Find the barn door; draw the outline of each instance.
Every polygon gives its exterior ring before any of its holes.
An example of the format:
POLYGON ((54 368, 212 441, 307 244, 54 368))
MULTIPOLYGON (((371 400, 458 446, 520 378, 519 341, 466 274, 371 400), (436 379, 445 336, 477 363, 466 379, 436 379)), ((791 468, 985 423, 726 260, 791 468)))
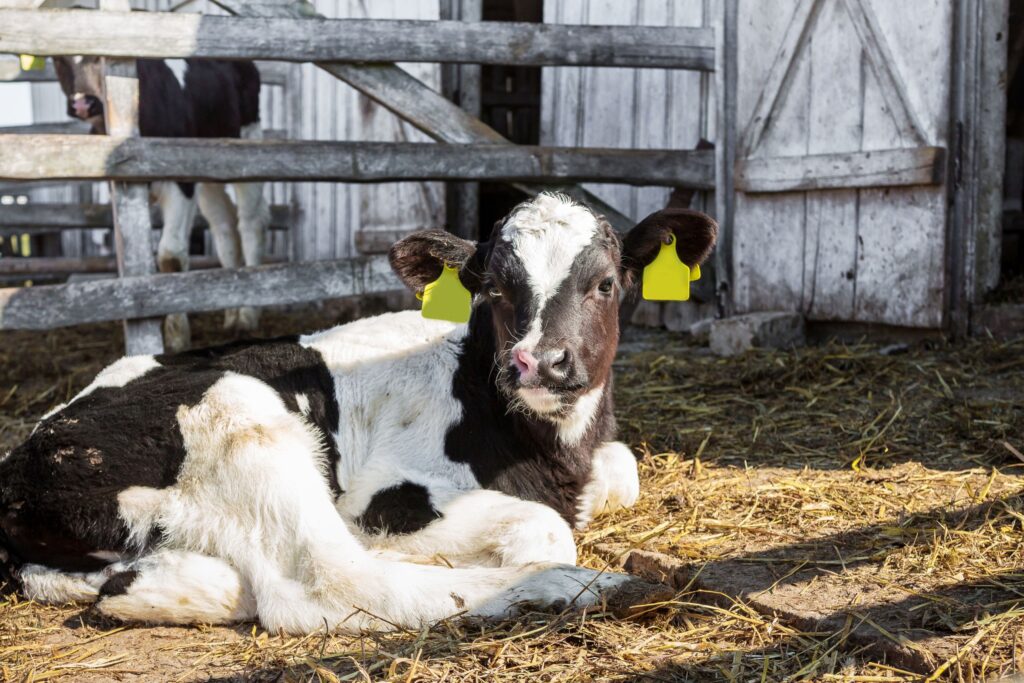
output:
POLYGON ((950 89, 953 0, 739 0, 736 34, 737 49, 735 199, 732 247, 732 301, 736 311, 799 310, 811 319, 855 321, 935 328, 944 325, 945 261, 947 225, 946 150, 950 89))

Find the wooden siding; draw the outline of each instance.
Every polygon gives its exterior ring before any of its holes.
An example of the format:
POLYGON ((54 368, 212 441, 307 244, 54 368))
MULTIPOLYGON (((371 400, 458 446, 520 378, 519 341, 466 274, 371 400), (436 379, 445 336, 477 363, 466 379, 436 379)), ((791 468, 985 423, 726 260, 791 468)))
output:
MULTIPOLYGON (((696 71, 613 68, 545 67, 542 73, 541 145, 634 148, 693 149, 701 138, 715 139, 713 75, 696 71)), ((712 0, 550 0, 544 3, 544 23, 682 26, 712 26, 720 3, 712 0)), ((666 205, 670 190, 662 187, 640 187, 591 183, 584 187, 635 221, 666 205)), ((677 329, 688 326, 689 322, 712 313, 712 306, 699 307, 691 303, 656 304, 644 301, 636 319, 648 324, 666 324, 677 329)), ((713 202, 701 195, 694 203, 713 212, 713 202)))
MULTIPOLYGON (((740 130, 739 160, 822 155, 947 146, 952 0, 741 0, 738 31, 738 84, 737 117, 740 130)), ((942 184, 776 193, 737 193, 733 251, 734 303, 738 312, 774 309, 797 310, 817 320, 848 320, 933 328, 943 325, 946 235, 946 186, 942 184)))
MULTIPOLYGON (((291 256, 298 260, 334 259, 356 255, 355 234, 362 230, 407 230, 445 225, 443 185, 439 183, 406 182, 365 185, 338 183, 272 183, 267 191, 271 203, 285 205, 295 203, 299 209, 295 230, 271 233, 268 252, 275 256, 291 256)), ((293 121, 283 86, 265 85, 260 99, 264 128, 283 129, 294 139, 399 142, 426 142, 428 138, 335 78, 312 65, 292 66, 301 94, 297 119, 293 121)), ((317 11, 331 18, 438 19, 438 0, 316 0, 317 11)), ((110 255, 108 230, 65 231, 61 236, 63 254, 70 256, 110 255)), ((66 121, 64 97, 55 83, 32 84, 35 121, 66 121)), ((79 197, 77 186, 37 189, 28 192, 33 202, 106 202, 108 197, 105 183, 96 183, 79 197)), ((439 66, 431 64, 402 64, 405 69, 435 89, 439 88, 439 66)), ((171 0, 133 0, 133 7, 164 12, 177 3, 171 0)), ((224 14, 213 3, 201 0, 180 11, 224 14)), ((213 254, 212 245, 207 244, 207 254, 213 254)))

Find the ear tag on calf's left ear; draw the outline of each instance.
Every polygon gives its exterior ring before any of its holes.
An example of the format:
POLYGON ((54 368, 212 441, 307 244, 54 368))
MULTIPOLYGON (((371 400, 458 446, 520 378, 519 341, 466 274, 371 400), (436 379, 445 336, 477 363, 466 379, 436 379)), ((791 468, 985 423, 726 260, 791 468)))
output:
POLYGON ((19 57, 21 71, 41 70, 45 69, 46 62, 44 57, 39 57, 31 55, 22 54, 19 57))
POLYGON ((472 295, 459 280, 459 270, 444 263, 442 272, 439 278, 425 287, 423 293, 416 296, 423 302, 422 309, 423 318, 448 321, 456 323, 467 323, 470 317, 472 301, 472 295))
POLYGON ((644 299, 654 301, 687 301, 690 297, 690 282, 700 277, 699 265, 692 270, 679 259, 675 247, 676 238, 672 236, 670 244, 661 244, 660 250, 656 258, 644 268, 642 283, 642 294, 644 299))

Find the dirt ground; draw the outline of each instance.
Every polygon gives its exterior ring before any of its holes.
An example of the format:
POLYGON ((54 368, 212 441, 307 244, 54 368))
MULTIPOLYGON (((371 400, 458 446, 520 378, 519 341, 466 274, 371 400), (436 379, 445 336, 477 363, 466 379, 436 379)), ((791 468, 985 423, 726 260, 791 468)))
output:
MULTIPOLYGON (((913 345, 829 344, 788 352, 756 352, 726 361, 669 333, 632 333, 617 359, 616 396, 622 436, 641 457, 642 498, 637 508, 600 519, 578 537, 583 564, 621 566, 671 584, 674 596, 624 620, 605 612, 534 614, 503 624, 444 623, 428 631, 356 638, 314 634, 304 638, 281 637, 249 624, 233 628, 128 628, 98 620, 81 606, 45 607, 12 598, 0 604, 0 678, 12 681, 328 681, 349 680, 550 681, 577 680, 656 681, 858 681, 989 680, 1024 668, 1024 343, 980 339, 956 346, 932 342, 913 345)), ((85 385, 121 349, 120 325, 99 325, 45 333, 4 333, 0 338, 0 453, 25 436, 38 416, 85 385)), ((268 315, 266 334, 313 330, 346 317, 340 309, 329 307, 313 312, 268 315)), ((200 344, 222 340, 216 316, 203 316, 196 324, 200 344)))

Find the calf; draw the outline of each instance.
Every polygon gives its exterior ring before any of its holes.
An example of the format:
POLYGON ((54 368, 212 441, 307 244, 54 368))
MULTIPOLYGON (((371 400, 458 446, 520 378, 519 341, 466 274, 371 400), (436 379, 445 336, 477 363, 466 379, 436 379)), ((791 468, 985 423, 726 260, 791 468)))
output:
MULTIPOLYGON (((262 137, 259 115, 260 75, 253 62, 231 62, 205 59, 163 60, 138 59, 136 63, 139 82, 139 126, 142 137, 220 137, 258 139, 262 137)), ((160 272, 177 272, 189 269, 188 244, 198 198, 199 210, 209 223, 220 263, 228 268, 259 265, 263 258, 270 215, 261 183, 234 183, 237 210, 222 184, 157 182, 151 184, 151 192, 163 213, 163 228, 156 258, 160 272)), ((94 134, 105 134, 103 61, 94 57, 56 57, 53 64, 68 102, 68 115, 90 123, 94 134)), ((177 352, 188 347, 190 334, 187 316, 180 314, 167 316, 163 329, 167 349, 177 352)), ((258 325, 258 312, 250 307, 227 312, 224 326, 235 331, 253 331, 258 325)))
POLYGON ((634 503, 638 494, 636 462, 628 447, 616 441, 611 389, 620 295, 636 285, 643 268, 674 235, 679 256, 691 266, 704 260, 716 237, 716 223, 698 212, 671 209, 651 215, 620 240, 600 216, 560 195, 542 195, 511 212, 486 243, 475 244, 439 231, 418 232, 393 246, 390 262, 401 279, 417 292, 438 276, 444 263, 458 265, 462 281, 476 296, 467 326, 426 320, 416 312, 388 314, 298 338, 243 343, 175 355, 127 357, 107 368, 79 395, 43 418, 30 438, 0 462, 0 540, 29 597, 46 601, 87 600, 112 617, 167 623, 222 622, 258 617, 267 629, 306 632, 328 625, 346 630, 397 625, 413 627, 459 612, 491 616, 507 614, 521 601, 587 603, 625 578, 574 567, 576 551, 571 530, 601 512, 634 503), (460 568, 448 569, 396 561, 410 555, 439 555, 460 568))

